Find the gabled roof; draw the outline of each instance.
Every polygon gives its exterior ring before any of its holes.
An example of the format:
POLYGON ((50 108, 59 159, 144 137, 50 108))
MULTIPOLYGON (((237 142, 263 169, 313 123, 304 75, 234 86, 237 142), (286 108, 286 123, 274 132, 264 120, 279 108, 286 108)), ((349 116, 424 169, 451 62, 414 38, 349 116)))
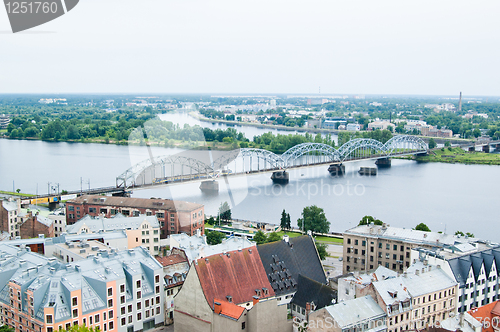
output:
POLYGON ((161 265, 165 267, 168 266, 184 262, 187 262, 187 258, 179 254, 173 254, 171 255, 162 257, 158 256, 155 257, 161 265))
POLYGON ((380 306, 374 301, 372 297, 368 295, 368 296, 358 298, 339 303, 339 304, 326 307, 326 309, 335 321, 336 325, 342 328, 352 326, 360 322, 383 317, 386 315, 380 306))
MULTIPOLYGON (((499 311, 500 301, 496 301, 480 307, 469 311, 468 313, 472 316, 480 321, 489 320, 487 321, 492 322, 494 317, 499 317, 499 311)), ((488 324, 484 325, 482 331, 485 332, 491 332, 495 331, 492 327, 496 324, 488 324)))
MULTIPOLYGON (((458 283, 462 286, 466 283, 471 266, 474 275, 474 279, 477 281, 480 274, 481 268, 484 265, 486 276, 490 274, 493 264, 497 267, 500 262, 500 247, 495 247, 495 248, 473 253, 448 260, 449 265, 458 283)), ((497 270, 495 274, 499 274, 497 270)))
POLYGON ((316 311, 326 306, 334 304, 332 301, 337 299, 337 292, 328 286, 301 275, 299 275, 298 282, 298 288, 291 302, 303 308, 306 308, 306 303, 314 303, 316 311))
POLYGON ((225 254, 218 254, 196 260, 194 265, 207 302, 214 310, 214 303, 215 299, 224 299, 228 302, 228 297, 232 297, 232 303, 239 304, 253 301, 253 297, 258 295, 256 290, 260 290, 260 298, 264 298, 271 297, 275 295, 268 280, 259 255, 255 246, 252 247, 228 252, 225 254), (266 289, 268 293, 265 295, 266 289))
POLYGON ((272 287, 277 295, 288 294, 296 291, 299 274, 307 277, 322 284, 327 284, 326 276, 313 239, 307 235, 294 238, 290 238, 287 243, 285 240, 265 244, 257 246, 257 249, 272 287))

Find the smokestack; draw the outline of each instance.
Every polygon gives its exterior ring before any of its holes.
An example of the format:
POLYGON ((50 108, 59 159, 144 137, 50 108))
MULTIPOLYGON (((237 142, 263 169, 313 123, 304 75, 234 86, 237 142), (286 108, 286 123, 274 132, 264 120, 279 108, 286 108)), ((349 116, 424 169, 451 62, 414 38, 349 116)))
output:
POLYGON ((460 92, 459 103, 458 108, 458 112, 461 112, 462 108, 462 92, 460 92))

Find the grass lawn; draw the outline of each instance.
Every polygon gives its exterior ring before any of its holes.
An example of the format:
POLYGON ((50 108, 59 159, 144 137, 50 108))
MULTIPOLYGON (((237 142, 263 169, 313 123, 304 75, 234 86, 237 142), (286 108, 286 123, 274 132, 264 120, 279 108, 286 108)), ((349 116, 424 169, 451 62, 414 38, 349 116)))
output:
POLYGON ((30 194, 21 193, 5 191, 0 191, 0 194, 2 194, 16 196, 27 197, 34 196, 36 195, 30 194))
POLYGON ((317 236, 316 238, 315 236, 316 241, 321 242, 319 243, 334 244, 343 244, 343 240, 342 238, 338 238, 321 236, 317 236))

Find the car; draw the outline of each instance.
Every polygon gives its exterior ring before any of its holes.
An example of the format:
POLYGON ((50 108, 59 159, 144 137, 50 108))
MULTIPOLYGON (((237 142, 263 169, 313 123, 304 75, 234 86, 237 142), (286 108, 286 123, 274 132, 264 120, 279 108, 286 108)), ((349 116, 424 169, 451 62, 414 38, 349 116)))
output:
POLYGON ((339 257, 338 259, 339 261, 343 261, 343 257, 339 257))

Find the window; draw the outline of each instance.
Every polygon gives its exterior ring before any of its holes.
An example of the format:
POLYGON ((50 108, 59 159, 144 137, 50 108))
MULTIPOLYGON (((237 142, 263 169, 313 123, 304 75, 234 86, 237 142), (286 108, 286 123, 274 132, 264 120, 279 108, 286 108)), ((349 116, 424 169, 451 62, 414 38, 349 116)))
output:
POLYGON ((156 298, 156 304, 159 304, 160 302, 160 298, 158 295, 156 298))
POLYGON ((364 239, 362 242, 362 246, 366 246, 366 242, 364 239))
POLYGON ((132 323, 133 322, 131 314, 129 317, 128 315, 128 323, 132 323))
POLYGON ((158 294, 160 293, 160 286, 156 286, 155 289, 155 293, 158 294))
POLYGON ((96 213, 96 208, 92 207, 89 207, 89 213, 96 213))
POLYGON ((115 322, 111 321, 109 323, 109 330, 113 330, 114 328, 114 323, 115 322))
POLYGON ((99 314, 96 314, 95 317, 95 322, 96 324, 100 322, 100 318, 99 314))
POLYGON ((108 307, 112 307, 113 305, 113 300, 112 299, 108 299, 108 307))
POLYGON ((68 208, 69 211, 74 211, 74 206, 72 205, 71 204, 68 208))
POLYGON ((113 310, 110 310, 108 313, 109 319, 112 319, 113 317, 113 310))
POLYGON ((128 310, 128 313, 132 312, 132 305, 128 305, 127 310, 128 308, 127 312, 128 310))
POLYGON ((149 307, 149 303, 150 301, 149 300, 145 300, 145 307, 149 307))
POLYGON ((78 304, 78 298, 77 297, 73 297, 72 300, 72 304, 73 306, 77 306, 78 304))
POLYGON ((122 210, 122 214, 126 216, 128 216, 130 213, 130 211, 128 210, 122 210))
POLYGON ((380 241, 378 244, 378 248, 381 249, 382 249, 382 244, 380 241))
POLYGON ((127 312, 125 312, 125 307, 121 307, 121 315, 123 315, 127 312))
POLYGON ((140 299, 141 297, 141 291, 138 291, 137 294, 137 299, 140 299))
POLYGON ((78 316, 78 309, 73 309, 73 318, 77 318, 78 316))
POLYGON ((136 285, 137 288, 140 288, 141 286, 141 281, 139 280, 137 280, 136 285))
POLYGON ((347 240, 347 244, 351 244, 351 240, 349 237, 347 240))
POLYGON ((161 219, 165 218, 165 217, 164 213, 158 212, 156 214, 157 218, 163 218, 161 219))
POLYGON ((121 293, 125 292, 125 285, 123 284, 121 285, 120 286, 120 291, 121 293))
POLYGON ((107 319, 107 314, 105 311, 103 314, 103 320, 106 321, 107 319))
POLYGON ((404 251, 404 246, 401 246, 400 249, 400 251, 404 251))
POLYGON ((46 322, 47 324, 51 324, 53 323, 52 316, 53 315, 46 315, 46 322))
POLYGON ((358 245, 358 240, 356 239, 354 244, 357 245, 358 245))
POLYGON ((105 208, 100 208, 100 213, 103 214, 107 214, 107 209, 105 208))
POLYGON ((123 304, 125 303, 125 296, 121 296, 120 299, 120 303, 123 304))
POLYGON ((91 326, 93 323, 93 316, 89 316, 89 322, 91 326))
POLYGON ((139 322, 142 318, 142 313, 137 313, 137 319, 139 322))
POLYGON ((386 246, 386 250, 390 250, 390 244, 387 243, 386 246))
POLYGON ((358 253, 358 249, 354 249, 354 254, 357 255, 358 253))
POLYGON ((126 319, 125 318, 121 318, 121 324, 122 326, 126 324, 126 319))
POLYGON ((108 288, 108 296, 112 296, 113 294, 112 288, 108 288))
POLYGON ((156 313, 157 315, 160 314, 160 307, 156 307, 156 313))
POLYGON ((160 279, 160 277, 161 276, 157 275, 155 277, 155 283, 158 283, 160 279))
POLYGON ((141 310, 142 305, 141 302, 137 302, 137 310, 141 310))

